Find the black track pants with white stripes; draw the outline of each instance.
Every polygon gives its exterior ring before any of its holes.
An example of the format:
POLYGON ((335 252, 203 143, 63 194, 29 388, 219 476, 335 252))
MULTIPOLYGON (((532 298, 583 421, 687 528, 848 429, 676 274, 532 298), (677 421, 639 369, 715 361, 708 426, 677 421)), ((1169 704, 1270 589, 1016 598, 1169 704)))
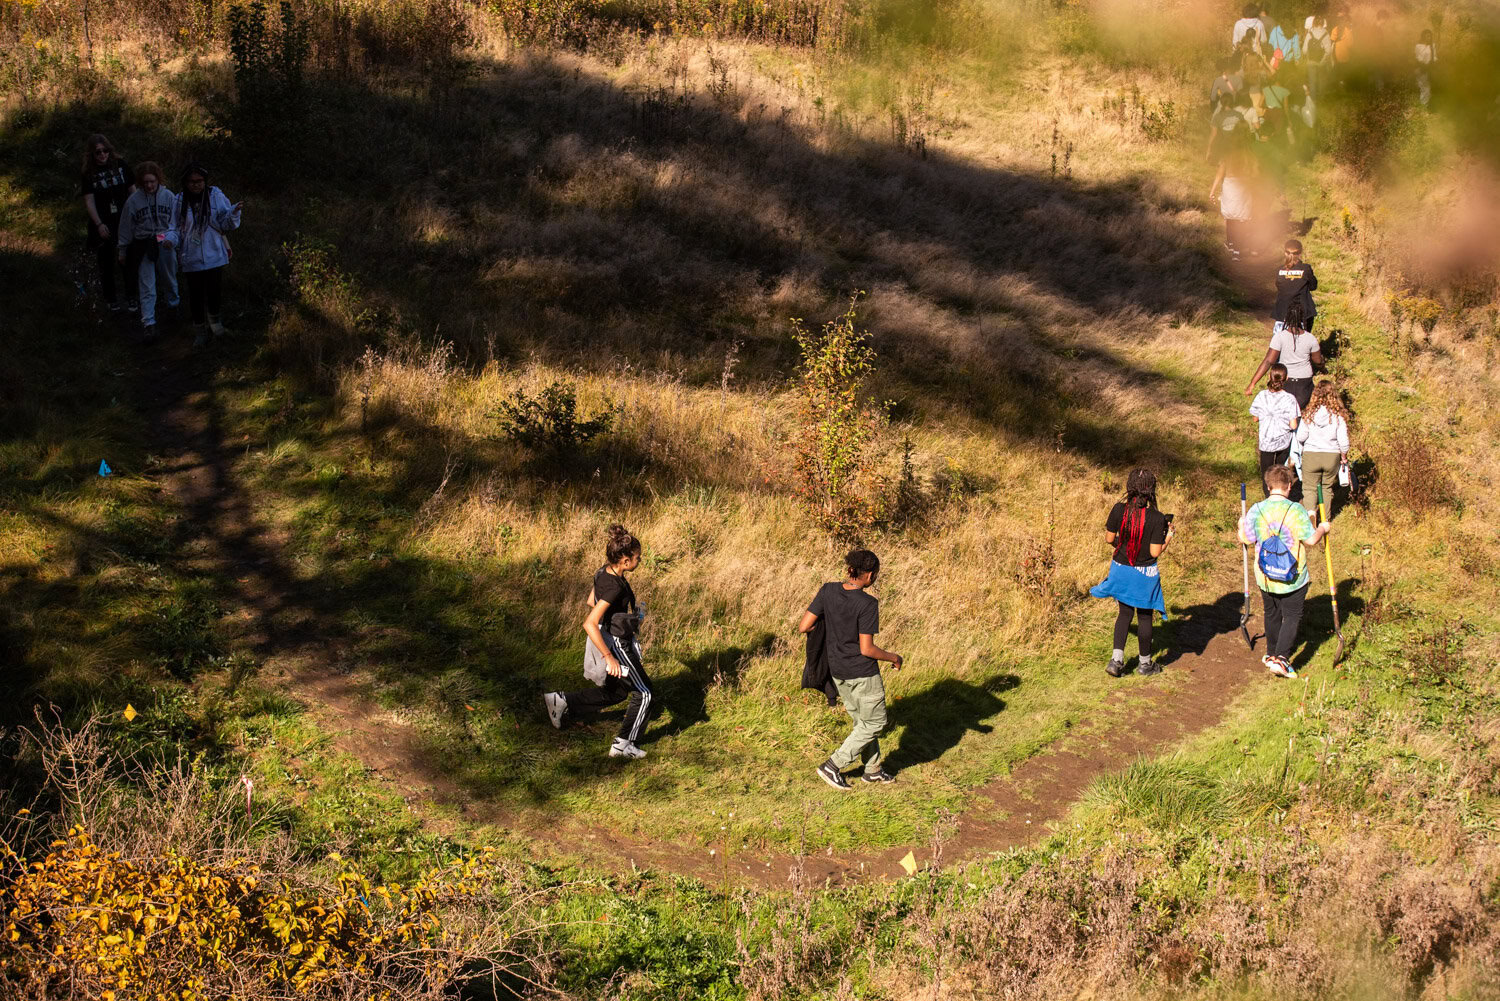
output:
POLYGON ((625 715, 618 736, 633 743, 638 742, 650 718, 654 696, 650 680, 643 668, 638 645, 632 640, 623 640, 605 632, 603 636, 616 660, 627 670, 622 678, 608 677, 604 686, 591 686, 582 690, 565 693, 569 714, 594 712, 609 708, 628 699, 625 715))

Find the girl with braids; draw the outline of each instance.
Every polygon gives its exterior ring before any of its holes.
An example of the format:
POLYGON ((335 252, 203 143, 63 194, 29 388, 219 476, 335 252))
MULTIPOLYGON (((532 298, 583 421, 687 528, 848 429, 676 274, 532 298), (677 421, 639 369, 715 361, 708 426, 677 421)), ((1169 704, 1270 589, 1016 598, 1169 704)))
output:
POLYGON ((644 667, 636 635, 644 612, 625 576, 641 564, 642 543, 620 524, 613 524, 607 530, 606 565, 596 572, 589 602, 590 610, 583 624, 586 637, 585 673, 598 687, 567 693, 553 691, 542 696, 551 724, 560 730, 569 712, 597 712, 629 699, 621 727, 607 755, 639 760, 648 753, 637 745, 650 716, 654 693, 644 667), (602 659, 602 670, 595 669, 602 659))
POLYGON ((204 347, 214 336, 223 336, 226 332, 220 320, 223 271, 232 254, 224 233, 239 227, 243 202, 232 205, 220 189, 210 185, 208 171, 199 164, 192 164, 183 172, 182 192, 175 197, 174 214, 180 247, 179 258, 196 332, 194 347, 204 347))
POLYGON ((1296 432, 1302 447, 1303 503, 1315 518, 1318 486, 1322 484, 1328 518, 1332 519, 1334 504, 1333 488, 1339 477, 1339 471, 1348 465, 1350 415, 1343 402, 1339 390, 1330 379, 1318 383, 1302 413, 1302 420, 1296 432))
POLYGON ((1159 673, 1161 669, 1151 658, 1152 618, 1156 610, 1167 618, 1157 563, 1174 534, 1170 516, 1159 513, 1156 496, 1156 478, 1150 470, 1138 467, 1128 475, 1126 500, 1113 506, 1106 522, 1105 540, 1114 550, 1108 577, 1089 592, 1095 597, 1116 599, 1118 612, 1114 628, 1113 649, 1106 671, 1112 677, 1120 677, 1124 671, 1124 650, 1132 618, 1138 619, 1137 637, 1140 658, 1137 673, 1147 675, 1159 673))

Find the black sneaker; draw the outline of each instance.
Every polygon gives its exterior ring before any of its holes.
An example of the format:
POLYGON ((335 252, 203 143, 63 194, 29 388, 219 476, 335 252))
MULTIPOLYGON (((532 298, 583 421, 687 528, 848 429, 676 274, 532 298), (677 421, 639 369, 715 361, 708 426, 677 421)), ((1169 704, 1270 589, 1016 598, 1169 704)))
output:
POLYGON ((830 759, 817 767, 817 774, 829 785, 836 789, 847 791, 852 788, 843 775, 830 759))
POLYGON ((1106 668, 1106 672, 1110 677, 1117 678, 1122 676, 1124 669, 1124 665, 1123 661, 1112 657, 1106 668))
POLYGON ((865 773, 862 778, 862 782, 873 784, 891 783, 895 781, 895 776, 886 771, 883 768, 873 773, 865 773))
POLYGON ((1136 674, 1144 676, 1148 676, 1161 673, 1162 667, 1152 660, 1143 658, 1139 662, 1138 666, 1136 670, 1136 674))

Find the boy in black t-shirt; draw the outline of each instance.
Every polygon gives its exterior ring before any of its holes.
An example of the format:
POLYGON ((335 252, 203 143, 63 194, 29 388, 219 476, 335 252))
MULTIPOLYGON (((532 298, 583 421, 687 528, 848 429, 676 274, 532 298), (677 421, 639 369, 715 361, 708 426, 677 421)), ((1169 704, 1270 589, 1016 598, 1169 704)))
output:
POLYGON ((805 613, 798 628, 805 635, 822 619, 825 625, 827 663, 837 689, 854 724, 851 734, 817 770, 818 776, 835 789, 851 789, 842 771, 863 757, 865 783, 893 782, 893 776, 883 769, 878 737, 887 724, 885 694, 878 661, 890 662, 898 671, 904 662, 900 656, 875 646, 874 637, 879 632, 879 608, 877 599, 865 592, 879 573, 879 560, 871 551, 859 549, 846 556, 847 580, 823 584, 805 613))

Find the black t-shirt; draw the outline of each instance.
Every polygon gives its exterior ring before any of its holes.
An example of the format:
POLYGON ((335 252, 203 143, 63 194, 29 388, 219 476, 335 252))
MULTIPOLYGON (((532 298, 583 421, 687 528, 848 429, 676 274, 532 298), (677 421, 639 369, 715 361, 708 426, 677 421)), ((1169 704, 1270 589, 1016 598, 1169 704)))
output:
POLYGON ((1120 533, 1113 556, 1114 561, 1123 565, 1140 567, 1157 565, 1157 559, 1151 556, 1149 546, 1153 544, 1161 545, 1166 543, 1167 522, 1163 514, 1153 508, 1144 508, 1145 521, 1134 563, 1127 559, 1127 539, 1121 531, 1126 507, 1125 503, 1117 503, 1111 510, 1106 523, 1106 531, 1120 533))
POLYGON ((823 619, 826 630, 826 652, 830 672, 834 678, 844 680, 875 676, 879 674, 878 662, 861 654, 859 636, 863 634, 876 635, 879 630, 878 600, 861 589, 845 589, 841 582, 829 582, 821 587, 807 610, 823 619))
POLYGON ((617 614, 634 612, 636 603, 632 588, 623 575, 612 574, 602 567, 596 574, 593 583, 595 602, 602 600, 610 603, 601 620, 601 627, 606 631, 611 631, 612 617, 617 614))
POLYGON ((101 220, 110 224, 119 217, 133 182, 125 160, 115 157, 105 167, 91 168, 83 173, 81 189, 82 195, 94 195, 96 210, 101 220))
POLYGON ((1289 307, 1293 301, 1300 301, 1303 308, 1305 318, 1312 318, 1316 312, 1311 292, 1319 286, 1311 266, 1304 261, 1291 266, 1282 266, 1278 271, 1276 281, 1276 298, 1272 312, 1272 320, 1277 321, 1284 321, 1289 307))

